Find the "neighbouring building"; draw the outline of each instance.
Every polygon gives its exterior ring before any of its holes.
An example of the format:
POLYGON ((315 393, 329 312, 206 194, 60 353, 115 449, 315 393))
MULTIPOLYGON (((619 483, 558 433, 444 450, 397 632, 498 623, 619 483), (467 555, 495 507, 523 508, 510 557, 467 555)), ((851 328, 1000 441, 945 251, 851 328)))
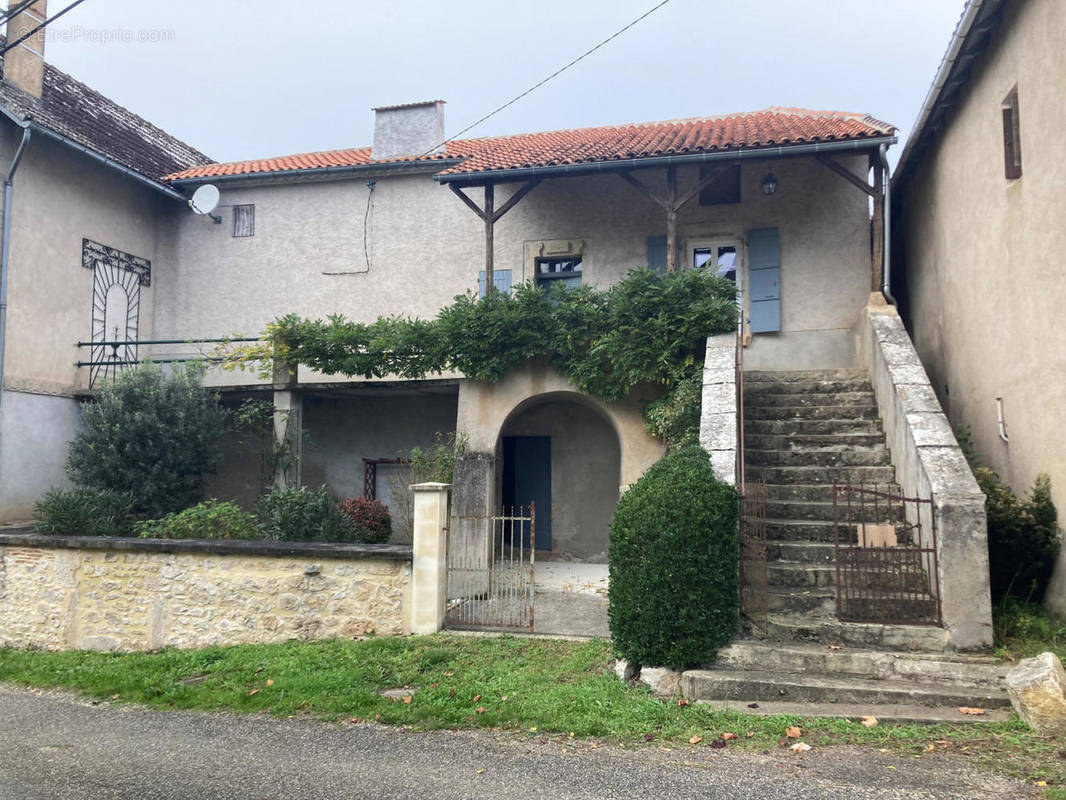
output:
MULTIPOLYGON (((1050 473, 1056 507, 1066 510, 1066 438, 1062 426, 1066 397, 1066 283, 1061 276, 1060 253, 1066 248, 1065 201, 1060 191, 1066 178, 1066 160, 1055 135, 1066 123, 1062 89, 1066 76, 1066 5, 1056 0, 969 0, 892 180, 896 221, 894 232, 898 266, 892 283, 906 323, 952 425, 970 429, 978 456, 1020 494, 1027 493, 1038 473, 1050 473)), ((1054 611, 1066 615, 1066 560, 1061 560, 1045 603, 1054 611)))
MULTIPOLYGON (((209 353, 212 339, 258 335, 270 321, 289 312, 312 318, 336 313, 364 323, 382 315, 432 316, 456 295, 521 282, 610 285, 635 268, 712 270, 735 281, 742 304, 741 330, 709 339, 700 437, 722 479, 766 485, 763 536, 752 552, 762 560, 763 583, 753 595, 763 631, 786 639, 823 636, 884 646, 979 648, 991 643, 983 501, 894 308, 886 303, 886 151, 895 141, 895 128, 866 114, 781 107, 699 118, 451 141, 445 138, 442 100, 377 108, 372 146, 219 164, 172 138, 44 63, 40 51, 10 51, 0 95, 5 153, 13 167, 4 246, 10 289, 0 422, 0 520, 26 519, 38 495, 62 481, 66 443, 76 429, 79 407, 102 383, 138 361, 179 359, 209 353), (869 586, 853 606, 865 624, 838 621, 833 585, 840 538, 854 544, 857 520, 834 521, 835 482, 888 498, 923 497, 932 516, 921 524, 903 504, 856 519, 914 537, 915 561, 899 565, 900 596, 869 586), (185 201, 208 183, 221 191, 218 206, 198 215, 185 201)), ((417 381, 367 380, 317 374, 301 366, 277 384, 248 373, 212 371, 208 379, 231 405, 253 397, 271 401, 304 436, 297 480, 347 496, 366 495, 401 502, 404 455, 444 433, 465 436, 468 450, 457 466, 451 513, 458 518, 484 518, 503 505, 537 503, 536 547, 552 557, 605 562, 610 521, 619 494, 663 454, 663 445, 646 432, 641 412, 657 391, 647 387, 614 404, 583 395, 545 364, 532 363, 492 385, 450 374, 417 381)), ((263 488, 260 457, 235 434, 211 494, 249 504, 263 488)))

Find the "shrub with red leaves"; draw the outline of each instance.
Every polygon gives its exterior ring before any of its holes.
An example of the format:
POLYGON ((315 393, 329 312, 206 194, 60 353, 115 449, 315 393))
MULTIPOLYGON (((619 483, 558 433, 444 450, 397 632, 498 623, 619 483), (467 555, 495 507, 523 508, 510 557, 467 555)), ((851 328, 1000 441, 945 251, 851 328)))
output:
POLYGON ((342 504, 342 510, 352 522, 355 529, 355 536, 357 541, 368 543, 382 543, 387 542, 391 534, 391 519, 387 507, 379 500, 370 500, 364 497, 347 498, 342 504))

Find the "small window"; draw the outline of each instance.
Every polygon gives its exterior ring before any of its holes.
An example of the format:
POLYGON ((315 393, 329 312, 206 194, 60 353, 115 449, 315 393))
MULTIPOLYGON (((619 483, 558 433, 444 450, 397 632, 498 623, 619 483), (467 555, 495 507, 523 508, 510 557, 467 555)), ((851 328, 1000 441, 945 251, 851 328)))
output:
POLYGON ((1006 179, 1016 179, 1021 177, 1022 173, 1018 93, 1016 85, 1004 99, 1002 106, 1005 170, 1006 179))
POLYGON ((582 260, 580 256, 573 256, 564 258, 542 258, 536 260, 536 282, 546 291, 550 291, 555 282, 560 282, 568 288, 581 287, 582 260))
MULTIPOLYGON (((740 202, 741 184, 741 172, 739 163, 728 166, 708 185, 699 192, 699 204, 703 206, 740 202)), ((701 182, 709 175, 711 169, 717 169, 717 167, 700 167, 699 178, 701 182)))
POLYGON ((736 282, 737 250, 736 246, 730 245, 709 245, 692 247, 692 269, 713 269, 718 277, 723 277, 736 282))
POLYGON ((254 236, 255 204, 233 205, 233 237, 249 237, 254 236))

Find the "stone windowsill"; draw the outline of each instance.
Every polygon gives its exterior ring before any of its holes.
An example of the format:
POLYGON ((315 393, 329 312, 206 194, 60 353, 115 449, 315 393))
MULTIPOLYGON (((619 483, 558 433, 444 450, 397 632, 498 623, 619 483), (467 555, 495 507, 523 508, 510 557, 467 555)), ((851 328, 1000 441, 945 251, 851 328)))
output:
POLYGON ((412 549, 411 545, 293 542, 254 540, 166 539, 145 539, 134 537, 112 537, 53 535, 38 534, 29 529, 0 533, 0 546, 17 546, 43 548, 112 550, 134 552, 173 553, 195 553, 225 555, 361 559, 412 560, 412 549))

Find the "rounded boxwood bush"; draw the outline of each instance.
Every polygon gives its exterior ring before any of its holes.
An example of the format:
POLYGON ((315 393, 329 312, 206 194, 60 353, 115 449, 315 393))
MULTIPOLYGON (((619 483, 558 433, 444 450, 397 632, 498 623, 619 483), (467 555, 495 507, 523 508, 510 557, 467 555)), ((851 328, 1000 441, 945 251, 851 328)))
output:
POLYGON ((609 594, 609 620, 616 655, 636 664, 679 668, 712 661, 718 649, 730 641, 737 633, 739 604, 738 563, 739 559, 738 494, 733 487, 716 480, 708 454, 698 446, 689 446, 671 453, 656 464, 620 499, 610 531, 609 594))

